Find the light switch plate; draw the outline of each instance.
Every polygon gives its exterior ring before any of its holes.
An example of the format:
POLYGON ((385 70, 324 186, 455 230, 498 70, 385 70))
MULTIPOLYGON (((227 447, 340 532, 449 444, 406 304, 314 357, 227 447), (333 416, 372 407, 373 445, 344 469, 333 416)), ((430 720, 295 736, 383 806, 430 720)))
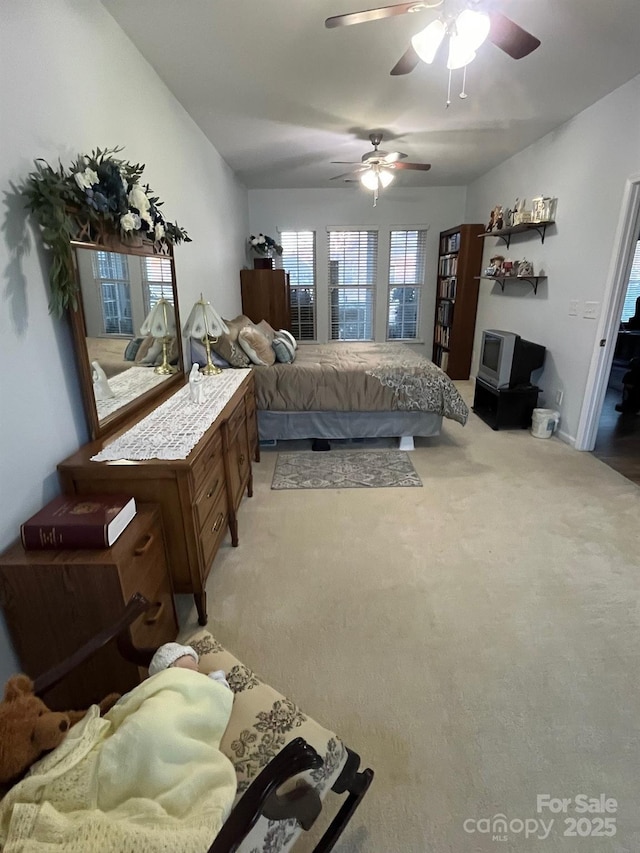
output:
POLYGON ((597 319, 598 316, 599 302, 594 302, 586 301, 584 305, 583 318, 592 319, 597 319))

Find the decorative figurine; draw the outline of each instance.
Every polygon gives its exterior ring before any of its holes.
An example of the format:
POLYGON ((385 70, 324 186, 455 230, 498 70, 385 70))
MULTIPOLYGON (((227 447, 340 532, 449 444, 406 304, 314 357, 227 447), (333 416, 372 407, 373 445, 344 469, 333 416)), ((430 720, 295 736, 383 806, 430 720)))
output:
POLYGON ((495 226, 496 230, 502 230, 504 223, 503 209, 502 206, 497 206, 495 210, 495 226))
POLYGON ((92 373, 93 387, 94 394, 96 401, 102 401, 115 397, 114 393, 110 387, 105 373, 98 361, 94 360, 91 363, 93 369, 92 373))
POLYGON ((498 276, 503 274, 503 270, 504 256, 499 255, 491 258, 490 261, 490 267, 486 270, 486 274, 490 276, 498 276))
POLYGON ((518 276, 533 276, 534 273, 533 268, 533 263, 524 259, 519 262, 518 269, 518 276))
POLYGON ((189 376, 189 393, 191 402, 198 404, 205 403, 204 396, 203 376, 200 372, 198 363, 193 363, 189 376))

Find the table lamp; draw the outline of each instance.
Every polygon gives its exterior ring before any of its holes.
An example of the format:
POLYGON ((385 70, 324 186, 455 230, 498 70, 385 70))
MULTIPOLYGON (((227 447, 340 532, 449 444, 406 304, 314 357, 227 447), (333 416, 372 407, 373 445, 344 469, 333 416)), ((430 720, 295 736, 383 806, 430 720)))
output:
POLYGON ((154 368, 154 372, 164 375, 174 374, 178 368, 169 364, 167 358, 167 346, 176 335, 176 321, 173 306, 163 297, 156 302, 140 328, 140 334, 145 336, 150 334, 156 339, 162 341, 163 363, 154 368))
POLYGON ((183 329, 185 336, 203 341, 206 351, 207 364, 202 368, 202 373, 206 375, 214 375, 222 372, 221 368, 213 364, 211 360, 210 337, 216 342, 220 334, 229 332, 228 326, 208 301, 204 300, 201 293, 200 299, 195 303, 183 329))

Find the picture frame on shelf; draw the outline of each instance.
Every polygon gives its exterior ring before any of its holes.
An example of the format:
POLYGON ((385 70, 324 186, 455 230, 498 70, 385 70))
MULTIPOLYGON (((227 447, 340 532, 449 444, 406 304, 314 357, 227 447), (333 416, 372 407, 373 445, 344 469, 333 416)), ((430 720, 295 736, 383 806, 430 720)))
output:
POLYGON ((540 196, 532 199, 532 217, 531 221, 536 223, 545 222, 551 222, 555 221, 555 217, 557 204, 557 198, 547 197, 540 196))

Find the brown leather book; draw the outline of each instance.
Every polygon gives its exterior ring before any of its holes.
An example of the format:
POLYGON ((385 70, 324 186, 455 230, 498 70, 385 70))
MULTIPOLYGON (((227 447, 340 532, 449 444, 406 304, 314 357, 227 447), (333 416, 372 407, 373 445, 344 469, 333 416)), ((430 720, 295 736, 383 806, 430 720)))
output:
POLYGON ((108 548, 113 544, 136 514, 136 500, 129 495, 117 494, 98 494, 96 495, 61 495, 54 499, 20 526, 22 544, 25 550, 98 549, 108 548))

